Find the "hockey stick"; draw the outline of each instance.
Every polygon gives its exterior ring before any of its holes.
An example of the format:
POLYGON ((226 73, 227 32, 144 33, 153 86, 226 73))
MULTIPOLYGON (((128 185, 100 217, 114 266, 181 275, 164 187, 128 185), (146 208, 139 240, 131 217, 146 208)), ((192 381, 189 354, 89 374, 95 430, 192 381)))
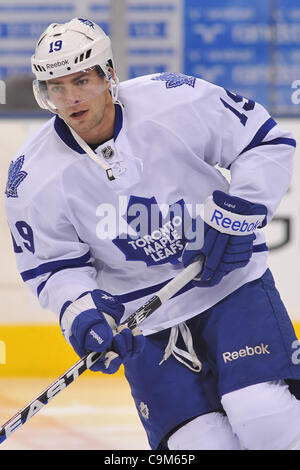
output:
MULTIPOLYGON (((103 356, 107 351, 101 353, 97 352, 92 352, 83 357, 33 400, 4 424, 0 429, 0 444, 4 441, 17 429, 24 424, 60 392, 73 382, 77 378, 103 356)), ((126 319, 124 323, 128 328, 133 329, 179 291, 201 271, 203 261, 202 257, 191 264, 170 281, 142 306, 126 319)))

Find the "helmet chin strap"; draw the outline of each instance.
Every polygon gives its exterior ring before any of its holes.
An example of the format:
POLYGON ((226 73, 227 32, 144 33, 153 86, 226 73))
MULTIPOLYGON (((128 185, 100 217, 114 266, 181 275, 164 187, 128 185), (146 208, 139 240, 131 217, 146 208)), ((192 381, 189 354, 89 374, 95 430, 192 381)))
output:
MULTIPOLYGON (((104 169, 106 173, 108 180, 112 181, 116 179, 113 173, 112 168, 99 158, 99 157, 83 139, 78 135, 74 129, 72 129, 70 125, 65 121, 65 122, 74 138, 83 150, 88 154, 90 158, 104 169)), ((110 90, 112 98, 113 103, 118 103, 123 107, 122 103, 118 101, 118 91, 119 79, 115 74, 114 79, 110 78, 110 90)))
POLYGON ((88 154, 90 158, 104 169, 106 173, 108 180, 111 181, 115 180, 115 178, 113 174, 112 168, 99 158, 98 156, 84 140, 66 123, 71 132, 73 136, 76 141, 84 151, 88 154))
POLYGON ((110 90, 112 98, 113 103, 119 102, 118 101, 118 96, 119 80, 117 76, 115 74, 114 78, 112 78, 108 81, 110 81, 110 90))

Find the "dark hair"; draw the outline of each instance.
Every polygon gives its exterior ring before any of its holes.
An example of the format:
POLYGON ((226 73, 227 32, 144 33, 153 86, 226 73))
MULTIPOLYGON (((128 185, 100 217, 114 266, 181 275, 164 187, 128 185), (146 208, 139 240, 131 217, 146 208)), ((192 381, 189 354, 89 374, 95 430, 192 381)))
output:
POLYGON ((94 68, 99 77, 101 78, 105 77, 105 74, 101 67, 99 65, 95 65, 97 66, 94 66, 94 68))

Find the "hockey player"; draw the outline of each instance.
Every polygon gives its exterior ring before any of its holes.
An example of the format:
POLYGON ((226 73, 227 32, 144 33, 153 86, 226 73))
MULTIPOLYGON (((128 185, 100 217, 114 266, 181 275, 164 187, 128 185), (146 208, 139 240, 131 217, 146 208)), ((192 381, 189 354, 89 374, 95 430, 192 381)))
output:
POLYGON ((176 73, 162 73, 118 83, 109 39, 93 21, 75 17, 69 24, 51 24, 39 39, 32 60, 34 94, 39 105, 56 115, 25 143, 11 163, 6 190, 6 208, 19 270, 23 279, 44 308, 57 314, 64 336, 80 357, 90 351, 111 350, 93 369, 112 374, 123 363, 139 415, 152 449, 300 449, 300 406, 296 392, 300 377, 300 366, 293 359, 296 336, 267 264, 268 251, 262 229, 272 218, 291 181, 295 141, 289 132, 282 130, 260 104, 202 80, 176 73), (117 326, 200 253, 205 256, 204 268, 197 278, 143 322, 140 330, 131 331, 117 326), (230 178, 225 178, 217 167, 226 169, 230 178))

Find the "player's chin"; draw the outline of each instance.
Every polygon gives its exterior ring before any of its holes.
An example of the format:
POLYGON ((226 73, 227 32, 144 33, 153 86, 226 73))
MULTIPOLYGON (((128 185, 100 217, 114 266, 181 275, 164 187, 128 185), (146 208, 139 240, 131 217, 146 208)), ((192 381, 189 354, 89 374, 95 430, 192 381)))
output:
POLYGON ((72 117, 68 116, 64 118, 63 118, 68 125, 77 132, 79 131, 83 132, 89 129, 90 125, 90 119, 88 119, 88 115, 86 118, 79 119, 81 120, 70 118, 72 117))

